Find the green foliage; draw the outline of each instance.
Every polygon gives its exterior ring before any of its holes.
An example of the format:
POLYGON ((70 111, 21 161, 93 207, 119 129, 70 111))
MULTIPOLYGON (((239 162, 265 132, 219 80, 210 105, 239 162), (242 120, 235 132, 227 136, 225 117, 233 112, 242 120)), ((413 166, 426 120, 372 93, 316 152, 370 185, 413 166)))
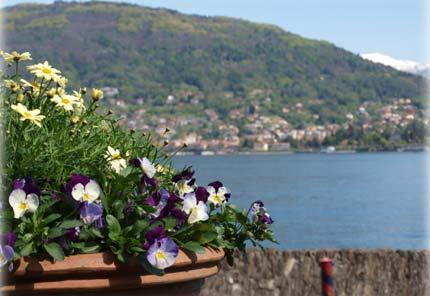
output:
MULTIPOLYGON (((5 9, 5 16, 14 26, 7 28, 5 44, 10 48, 32 52, 37 59, 48 56, 53 63, 66 70, 66 74, 71 77, 70 82, 75 88, 79 85, 117 87, 120 91, 120 97, 126 99, 132 105, 137 97, 145 97, 145 109, 157 108, 157 115, 164 116, 170 115, 170 109, 164 105, 166 96, 172 94, 178 97, 185 91, 202 94, 202 104, 198 109, 212 108, 227 120, 229 111, 233 108, 245 108, 246 101, 238 98, 252 97, 254 90, 262 89, 272 97, 272 107, 264 107, 262 111, 272 114, 281 111, 281 107, 301 101, 308 108, 307 102, 317 99, 324 103, 319 124, 338 123, 345 118, 340 116, 346 110, 350 111, 359 104, 366 101, 389 103, 394 98, 411 97, 416 105, 424 106, 425 99, 421 90, 425 82, 422 78, 367 61, 327 42, 306 39, 273 26, 222 17, 204 17, 181 14, 172 10, 146 8, 134 5, 98 2, 78 3, 62 3, 37 6, 28 18, 27 6, 16 6, 5 9), (67 26, 63 26, 53 34, 42 26, 47 22, 46 28, 63 21, 66 15, 69 22, 67 26), (33 29, 34 23, 42 25, 33 29)), ((295 127, 300 123, 312 123, 290 112, 283 117, 295 127)), ((189 109, 182 111, 190 114, 195 111, 189 109)))

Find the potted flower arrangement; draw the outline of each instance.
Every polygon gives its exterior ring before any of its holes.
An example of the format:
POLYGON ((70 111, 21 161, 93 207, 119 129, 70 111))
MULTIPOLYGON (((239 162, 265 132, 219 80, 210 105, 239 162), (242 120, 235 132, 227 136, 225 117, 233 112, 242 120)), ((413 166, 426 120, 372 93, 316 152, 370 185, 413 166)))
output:
POLYGON ((22 62, 32 60, 30 53, 1 53, 7 65, 2 86, 3 103, 1 137, 4 150, 1 186, 2 194, 0 220, 3 229, 0 238, 0 265, 4 279, 0 291, 13 294, 86 292, 137 289, 156 289, 157 293, 175 283, 183 283, 180 289, 170 290, 170 294, 197 292, 204 278, 216 273, 224 256, 232 263, 234 250, 246 251, 247 242, 258 247, 263 240, 274 241, 270 226, 273 221, 261 201, 254 202, 249 209, 241 210, 229 202, 231 193, 223 183, 216 181, 204 186, 198 186, 191 167, 175 172, 171 163, 174 153, 167 153, 167 143, 157 145, 150 135, 140 135, 122 128, 113 113, 98 105, 104 93, 98 89, 67 92, 67 79, 47 62, 27 66, 25 74, 21 74, 22 62))

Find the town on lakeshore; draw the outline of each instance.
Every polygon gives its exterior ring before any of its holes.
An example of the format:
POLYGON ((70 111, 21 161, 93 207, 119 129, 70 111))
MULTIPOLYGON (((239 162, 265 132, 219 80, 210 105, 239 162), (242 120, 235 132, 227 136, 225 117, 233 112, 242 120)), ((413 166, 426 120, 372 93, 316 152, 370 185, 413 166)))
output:
MULTIPOLYGON (((370 151, 419 151, 427 149, 425 144, 426 130, 429 124, 430 113, 416 107, 411 98, 393 98, 392 103, 385 105, 369 101, 362 104, 356 110, 344 113, 344 123, 322 124, 301 124, 297 127, 290 124, 286 118, 291 113, 305 118, 309 116, 309 111, 301 102, 281 108, 284 116, 270 115, 260 112, 260 104, 271 104, 271 98, 267 97, 246 107, 231 110, 227 118, 223 118, 213 109, 206 109, 198 116, 185 114, 173 116, 155 114, 147 115, 144 99, 140 98, 136 100, 137 106, 130 107, 126 100, 117 98, 119 93, 117 89, 109 87, 103 88, 109 107, 122 114, 123 121, 128 128, 145 133, 152 132, 152 136, 169 145, 169 149, 176 150, 186 146, 179 154, 199 154, 203 155, 270 152, 276 153, 295 152, 321 152, 332 153, 370 151)), ((176 106, 180 108, 187 104, 200 105, 200 100, 188 94, 184 97, 176 97, 170 94, 166 99, 165 105, 176 106)), ((311 114, 314 120, 318 120, 318 114, 311 114)))

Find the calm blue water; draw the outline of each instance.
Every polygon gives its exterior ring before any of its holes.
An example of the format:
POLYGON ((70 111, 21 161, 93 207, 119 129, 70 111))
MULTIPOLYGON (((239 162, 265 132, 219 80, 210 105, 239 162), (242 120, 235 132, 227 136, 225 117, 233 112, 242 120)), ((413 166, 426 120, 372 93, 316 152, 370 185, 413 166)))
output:
POLYGON ((266 244, 267 246, 285 249, 348 248, 384 248, 417 249, 428 248, 426 230, 427 195, 425 166, 428 153, 418 153, 297 154, 276 155, 204 156, 178 156, 174 162, 176 168, 192 165, 196 171, 198 184, 205 184, 218 179, 232 191, 232 201, 242 207, 248 207, 253 200, 263 199, 275 221, 274 230, 280 245, 266 244))

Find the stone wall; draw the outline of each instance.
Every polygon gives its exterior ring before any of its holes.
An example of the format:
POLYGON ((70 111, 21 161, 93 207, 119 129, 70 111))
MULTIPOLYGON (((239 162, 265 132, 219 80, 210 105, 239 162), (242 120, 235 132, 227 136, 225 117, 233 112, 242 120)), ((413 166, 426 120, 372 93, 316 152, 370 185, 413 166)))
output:
POLYGON ((344 250, 296 251, 262 250, 250 249, 248 255, 248 265, 241 256, 236 256, 237 260, 232 268, 224 261, 220 272, 217 276, 207 279, 202 292, 203 296, 224 295, 246 296, 287 295, 312 296, 321 295, 321 289, 319 259, 325 256, 334 259, 334 283, 336 296, 346 296, 357 295, 361 296, 400 295, 410 296, 421 295, 430 296, 429 274, 427 269, 430 252, 426 251, 367 250, 344 250))

